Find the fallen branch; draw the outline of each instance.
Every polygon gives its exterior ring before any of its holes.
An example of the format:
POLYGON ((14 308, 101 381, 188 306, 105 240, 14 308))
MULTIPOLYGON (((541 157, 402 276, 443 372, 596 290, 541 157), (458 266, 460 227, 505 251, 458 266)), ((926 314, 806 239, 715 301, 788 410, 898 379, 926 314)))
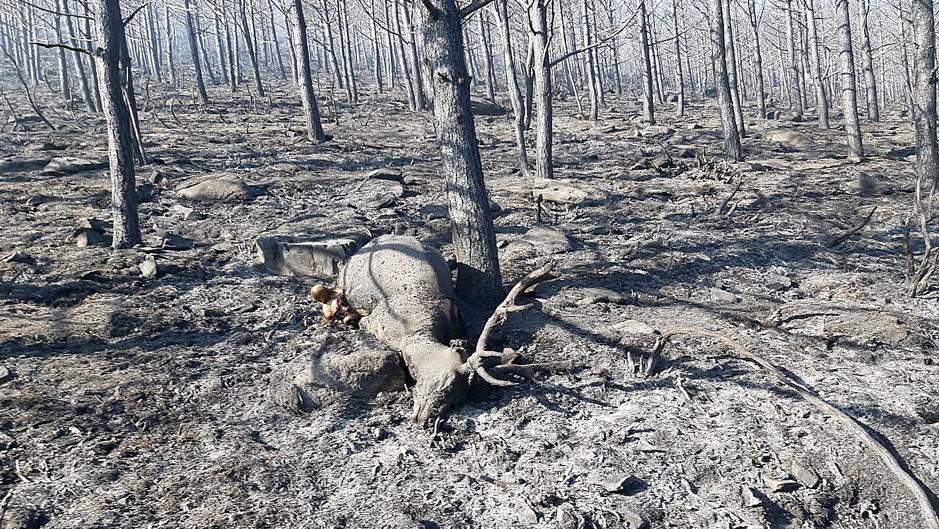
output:
POLYGON ((906 470, 904 462, 891 450, 871 434, 865 426, 852 416, 829 403, 789 377, 765 358, 747 349, 734 340, 720 333, 697 327, 683 327, 671 330, 658 339, 650 360, 650 367, 654 369, 654 363, 660 356, 665 345, 672 337, 686 335, 703 335, 719 340, 741 358, 755 363, 779 382, 793 390, 820 411, 831 416, 841 425, 850 431, 874 452, 895 477, 907 488, 917 501, 927 529, 939 529, 939 515, 933 507, 927 489, 910 471, 906 470))
POLYGON ((857 233, 866 226, 871 219, 874 213, 878 209, 875 205, 860 224, 848 231, 830 241, 825 247, 834 248, 836 247, 857 233))

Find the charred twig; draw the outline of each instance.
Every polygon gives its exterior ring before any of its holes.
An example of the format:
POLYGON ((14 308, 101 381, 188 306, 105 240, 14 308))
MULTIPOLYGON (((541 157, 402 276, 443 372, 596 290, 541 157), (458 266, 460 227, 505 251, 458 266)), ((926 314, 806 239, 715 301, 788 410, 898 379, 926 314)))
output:
POLYGON ((833 239, 825 246, 829 248, 834 248, 836 247, 857 233, 866 226, 871 219, 874 213, 877 209, 877 206, 874 206, 867 215, 862 222, 855 227, 841 235, 833 239))
POLYGON ((716 211, 717 215, 721 214, 727 206, 727 205, 736 195, 740 189, 742 185, 742 180, 740 180, 732 191, 721 203, 716 211))
POLYGON ((741 358, 755 363, 779 382, 793 390, 820 411, 831 416, 842 426, 849 430, 873 452, 890 471, 907 489, 917 500, 925 523, 923 527, 930 529, 939 529, 939 515, 932 505, 929 493, 917 478, 905 468, 905 463, 882 442, 872 435, 865 426, 852 416, 826 401, 790 377, 762 356, 747 349, 734 340, 721 333, 697 327, 684 327, 671 330, 658 339, 653 355, 659 355, 667 341, 673 337, 685 335, 702 335, 717 339, 741 358))

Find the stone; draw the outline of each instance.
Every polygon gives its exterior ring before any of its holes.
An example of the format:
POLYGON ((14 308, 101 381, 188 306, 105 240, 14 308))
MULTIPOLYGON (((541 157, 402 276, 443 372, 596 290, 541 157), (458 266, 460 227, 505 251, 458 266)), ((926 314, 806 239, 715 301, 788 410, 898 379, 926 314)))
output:
POLYGON ((527 244, 532 246, 541 253, 546 254, 554 254, 567 252, 572 250, 573 246, 567 235, 555 229, 538 226, 527 231, 515 244, 527 244))
POLYGON ((769 291, 778 292, 784 291, 792 287, 793 283, 791 279, 786 276, 779 275, 777 276, 771 276, 766 279, 764 285, 769 291))
POLYGON ((804 120, 804 117, 800 116, 800 115, 793 112, 785 112, 783 113, 777 113, 776 118, 777 120, 789 122, 800 122, 804 120))
POLYGON ((671 103, 677 103, 679 99, 679 98, 678 94, 672 93, 668 93, 666 96, 666 102, 671 103))
POLYGON ((588 197, 587 193, 573 186, 544 180, 540 181, 536 180, 533 185, 532 196, 536 201, 540 199, 547 202, 551 202, 561 204, 575 205, 580 204, 585 201, 588 197))
POLYGON ((814 488, 819 484, 820 480, 819 476, 814 471, 794 462, 791 469, 791 473, 799 483, 810 489, 814 488))
POLYGON ((755 162, 739 162, 735 164, 738 169, 742 172, 749 173, 760 172, 764 172, 768 171, 771 167, 755 162))
POLYGON ((787 475, 787 476, 778 478, 766 476, 763 477, 764 485, 773 492, 791 492, 800 488, 800 484, 791 477, 787 475))
POLYGON ((774 131, 764 135, 765 141, 779 144, 787 148, 797 150, 809 150, 814 147, 814 143, 809 136, 803 133, 794 131, 774 131))
POLYGON ((106 161, 96 161, 74 157, 61 157, 54 158, 45 165, 41 172, 42 175, 64 176, 94 170, 99 170, 107 168, 110 164, 106 161))
POLYGON ((539 516, 538 512, 533 509, 529 504, 523 502, 520 506, 518 510, 518 519, 520 523, 532 525, 537 524, 539 520, 539 516))
POLYGON ((740 490, 741 499, 744 507, 753 508, 762 506, 763 502, 752 487, 743 486, 740 490))
POLYGON ((171 209, 174 213, 180 216, 184 220, 197 220, 203 218, 203 214, 196 212, 195 208, 188 207, 181 204, 175 204, 171 209))
POLYGON ((448 208, 447 204, 436 202, 429 202, 420 206, 419 211, 421 217, 425 220, 430 220, 448 218, 448 208))
POLYGON ((649 325, 636 319, 630 319, 613 325, 613 329, 623 334, 636 335, 650 335, 655 333, 654 329, 649 325))
POLYGON ((672 156, 678 158, 695 158, 697 155, 697 148, 693 145, 680 144, 678 145, 673 145, 671 148, 672 156))
POLYGON ((577 302, 577 306, 583 306, 600 303, 624 304, 626 302, 626 298, 620 294, 610 289, 597 287, 592 287, 583 289, 584 293, 584 298, 577 302))
POLYGON ((365 178, 368 180, 372 180, 376 179, 400 182, 403 180, 403 175, 401 169, 387 168, 378 168, 368 173, 365 178))
POLYGON ((108 246, 112 240, 99 230, 84 228, 79 228, 76 235, 74 237, 77 246, 82 248, 90 246, 108 246))
POLYGON ((606 476, 595 476, 588 479, 590 484, 603 488, 606 492, 627 495, 635 494, 647 488, 645 482, 633 475, 625 474, 624 475, 606 476))
POLYGON ((156 197, 156 189, 154 185, 145 181, 137 185, 135 189, 138 204, 153 202, 156 197))
POLYGON ((450 231, 451 226, 449 218, 436 218, 426 221, 424 224, 425 229, 435 233, 444 233, 450 231))
POLYGON ((8 367, 0 365, 0 384, 3 384, 12 380, 15 378, 14 374, 8 367))
POLYGON ((176 191, 179 196, 193 201, 210 202, 220 202, 241 201, 250 197, 252 193, 249 187, 238 177, 231 175, 222 175, 199 179, 188 179, 177 186, 176 191))
POLYGON ((400 182, 384 179, 373 179, 369 180, 365 180, 351 195, 361 196, 377 194, 389 194, 396 198, 401 198, 405 193, 404 187, 400 182))
POLYGON ((193 248, 194 244, 194 240, 189 238, 183 237, 179 235, 169 233, 164 236, 160 246, 164 249, 175 250, 188 250, 193 248))
POLYGON ((717 287, 711 287, 709 291, 711 300, 720 303, 735 303, 739 300, 736 295, 730 292, 717 287))
POLYGON ((16 251, 9 254, 2 259, 2 262, 7 263, 17 263, 32 266, 36 266, 36 260, 29 254, 25 252, 20 251, 16 251))
POLYGON ((328 239, 298 241, 286 240, 276 237, 261 237, 257 239, 255 245, 262 268, 271 273, 288 276, 314 276, 337 275, 349 258, 367 241, 367 237, 359 235, 328 239))
POLYGON ((919 418, 926 424, 939 424, 939 397, 923 397, 914 405, 914 410, 919 418))
POLYGON ((644 137, 658 137, 674 133, 674 129, 665 126, 659 125, 651 125, 638 130, 639 136, 644 137))
POLYGON ((142 277, 149 279, 155 278, 158 274, 158 270, 156 260, 154 256, 148 256, 145 260, 138 265, 141 272, 142 277))
POLYGON ((857 177, 846 184, 849 189, 863 195, 873 196, 878 195, 884 195, 889 193, 889 188, 876 177, 864 172, 860 172, 857 177))
POLYGON ((39 158, 37 159, 11 159, 0 161, 0 174, 6 174, 18 172, 29 172, 39 170, 48 165, 51 160, 50 158, 39 158))
POLYGON ((152 169, 146 176, 146 181, 153 185, 157 185, 161 184, 167 180, 164 173, 156 169, 152 169))
POLYGON ((394 206, 396 199, 393 194, 389 193, 376 192, 368 195, 356 204, 357 209, 362 210, 378 210, 394 206))
POLYGON ((627 508, 622 508, 620 512, 625 529, 648 529, 650 526, 648 521, 644 519, 641 515, 627 508))

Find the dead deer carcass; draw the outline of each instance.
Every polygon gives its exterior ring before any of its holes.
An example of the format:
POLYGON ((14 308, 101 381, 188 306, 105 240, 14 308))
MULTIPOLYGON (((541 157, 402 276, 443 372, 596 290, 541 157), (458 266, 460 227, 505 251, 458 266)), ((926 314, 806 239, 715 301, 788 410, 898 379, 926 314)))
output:
POLYGON ((529 275, 518 284, 488 320, 477 342, 475 352, 467 357, 463 348, 453 341, 463 337, 450 270, 439 252, 412 237, 398 236, 382 236, 372 241, 350 258, 340 275, 342 293, 350 308, 363 315, 359 324, 385 344, 400 351, 414 384, 412 391, 414 402, 412 419, 421 424, 444 413, 463 396, 471 375, 475 374, 495 385, 514 385, 490 376, 483 364, 483 359, 495 357, 502 358, 502 353, 486 351, 486 341, 492 328, 501 322, 507 313, 522 308, 513 305, 517 295, 546 275, 551 269, 550 263, 529 275))

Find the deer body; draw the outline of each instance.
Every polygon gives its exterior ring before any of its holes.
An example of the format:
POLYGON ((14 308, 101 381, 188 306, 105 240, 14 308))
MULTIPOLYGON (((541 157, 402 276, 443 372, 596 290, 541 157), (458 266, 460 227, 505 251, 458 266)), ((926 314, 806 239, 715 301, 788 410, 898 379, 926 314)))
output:
POLYGON ((447 264, 439 252, 412 237, 400 236, 381 236, 370 242, 349 259, 340 276, 340 283, 349 305, 356 310, 367 314, 360 322, 361 327, 372 333, 383 343, 400 351, 410 374, 415 383, 412 393, 414 400, 414 420, 422 423, 445 412, 465 391, 467 377, 461 370, 464 360, 461 349, 449 345, 451 340, 461 337, 461 328, 455 304, 456 296, 447 264))

